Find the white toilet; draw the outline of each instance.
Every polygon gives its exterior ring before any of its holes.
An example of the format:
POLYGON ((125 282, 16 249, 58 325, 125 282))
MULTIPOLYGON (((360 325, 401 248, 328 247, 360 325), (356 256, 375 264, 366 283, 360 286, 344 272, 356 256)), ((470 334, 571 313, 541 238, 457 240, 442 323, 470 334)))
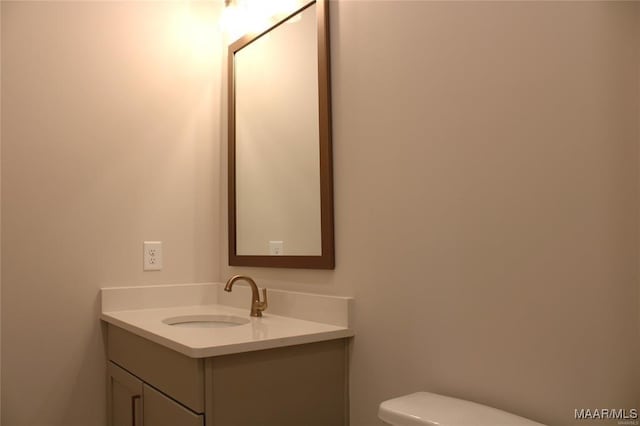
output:
POLYGON ((378 416, 387 424, 395 426, 545 426, 539 423, 497 409, 472 402, 459 399, 426 392, 418 392, 412 394, 388 400, 381 403, 379 407, 378 416))

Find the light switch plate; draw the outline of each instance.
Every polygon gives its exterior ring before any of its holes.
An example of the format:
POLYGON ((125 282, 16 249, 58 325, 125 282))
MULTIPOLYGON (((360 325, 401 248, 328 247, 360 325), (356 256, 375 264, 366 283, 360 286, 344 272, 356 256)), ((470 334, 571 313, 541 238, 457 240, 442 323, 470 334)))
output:
POLYGON ((143 271, 156 271, 162 269, 162 241, 145 241, 143 244, 144 251, 143 260, 143 271))

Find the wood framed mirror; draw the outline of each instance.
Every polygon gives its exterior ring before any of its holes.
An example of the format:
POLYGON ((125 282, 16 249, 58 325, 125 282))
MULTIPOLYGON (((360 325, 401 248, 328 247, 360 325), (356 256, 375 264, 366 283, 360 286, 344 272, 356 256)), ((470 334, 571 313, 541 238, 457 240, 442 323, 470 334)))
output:
POLYGON ((316 0, 304 4, 297 10, 259 34, 245 36, 230 45, 228 56, 228 174, 229 264, 233 266, 247 266, 328 269, 334 269, 333 182, 331 128, 328 0, 316 0))

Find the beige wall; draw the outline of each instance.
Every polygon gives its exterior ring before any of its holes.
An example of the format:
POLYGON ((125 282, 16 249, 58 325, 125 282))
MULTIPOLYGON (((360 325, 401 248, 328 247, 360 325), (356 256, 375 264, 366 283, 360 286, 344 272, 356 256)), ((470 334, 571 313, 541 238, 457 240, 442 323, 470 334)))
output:
POLYGON ((638 403, 638 235, 638 180, 639 54, 639 3, 553 2, 382 2, 343 1, 331 3, 337 267, 334 272, 229 267, 223 252, 223 278, 242 271, 251 274, 264 286, 356 296, 356 334, 352 351, 351 390, 352 425, 375 425, 377 405, 381 400, 419 390, 435 391, 492 405, 553 425, 573 424, 573 408, 631 407, 638 403))
POLYGON ((2 342, 2 426, 97 426, 105 424, 105 367, 103 339, 98 319, 99 310, 98 289, 103 286, 216 280, 219 276, 219 170, 220 38, 213 30, 221 8, 215 2, 2 2, 2 250, 2 342), (164 269, 160 272, 142 272, 142 241, 152 239, 164 242, 164 269))
POLYGON ((352 355, 352 425, 371 426, 380 400, 417 390, 432 390, 491 404, 554 425, 570 424, 574 408, 630 407, 639 394, 637 372, 638 300, 638 235, 638 181, 640 94, 638 74, 639 5, 635 3, 508 3, 331 2, 337 265, 335 272, 226 267, 226 194, 224 144, 219 152, 219 68, 215 36, 205 40, 191 18, 215 19, 218 6, 204 2, 188 17, 183 3, 145 2, 2 3, 2 426, 91 426, 104 424, 104 356, 98 316, 97 288, 109 285, 213 280, 241 271, 250 273, 264 286, 356 296, 356 333, 352 355), (141 242, 146 239, 164 240, 165 268, 160 274, 141 272, 141 242))

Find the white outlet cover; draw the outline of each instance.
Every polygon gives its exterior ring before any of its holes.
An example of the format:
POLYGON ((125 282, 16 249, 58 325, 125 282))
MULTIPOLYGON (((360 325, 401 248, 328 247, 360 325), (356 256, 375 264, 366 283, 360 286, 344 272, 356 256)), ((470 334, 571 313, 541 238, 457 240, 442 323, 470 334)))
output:
POLYGON ((269 241, 269 254, 272 255, 283 255, 283 241, 269 241))
POLYGON ((162 241, 145 241, 143 244, 143 271, 155 271, 162 270, 163 257, 162 254, 162 241))

